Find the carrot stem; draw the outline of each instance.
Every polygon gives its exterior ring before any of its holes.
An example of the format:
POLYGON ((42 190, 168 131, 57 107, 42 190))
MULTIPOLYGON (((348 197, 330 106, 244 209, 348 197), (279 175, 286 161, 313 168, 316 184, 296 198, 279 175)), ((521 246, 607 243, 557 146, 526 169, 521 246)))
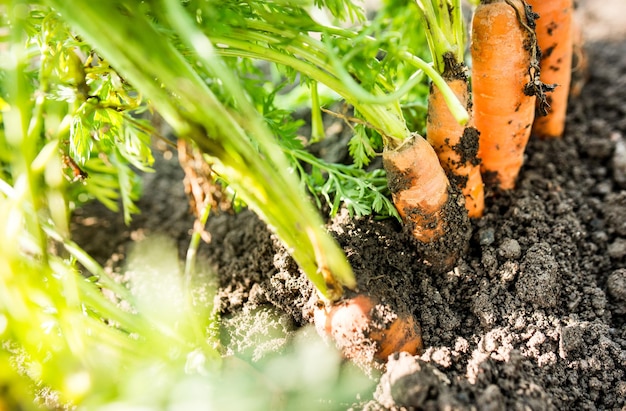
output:
POLYGON ((342 293, 342 287, 355 287, 354 275, 343 252, 334 239, 325 231, 321 218, 312 205, 300 191, 296 178, 289 170, 288 162, 255 109, 251 105, 233 74, 226 68, 210 41, 201 34, 177 1, 167 1, 166 6, 172 11, 161 19, 175 26, 183 41, 196 53, 207 69, 220 79, 246 118, 246 122, 235 119, 169 39, 154 27, 148 18, 132 9, 119 9, 120 3, 80 1, 71 4, 61 0, 46 0, 78 31, 105 55, 125 77, 147 96, 180 137, 192 140, 215 160, 214 169, 232 185, 251 208, 263 218, 287 247, 296 261, 322 295, 330 299, 338 299, 342 293), (255 137, 256 147, 251 142, 250 135, 255 137))

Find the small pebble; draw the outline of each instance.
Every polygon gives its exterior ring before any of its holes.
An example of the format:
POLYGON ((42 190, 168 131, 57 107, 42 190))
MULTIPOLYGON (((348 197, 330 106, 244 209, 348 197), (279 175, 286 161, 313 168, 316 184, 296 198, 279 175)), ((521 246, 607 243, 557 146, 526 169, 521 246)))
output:
POLYGON ((609 238, 608 234, 604 231, 596 231, 591 234, 591 238, 595 243, 600 244, 605 244, 609 239, 609 238))
POLYGON ((622 268, 614 271, 609 275, 607 282, 607 287, 609 295, 621 301, 626 301, 626 269, 622 268))
POLYGON ((608 246, 607 254, 612 258, 618 260, 622 258, 626 255, 626 239, 618 238, 612 243, 608 246))
POLYGON ((516 260, 520 258, 521 254, 521 247, 518 241, 514 239, 507 238, 503 240, 498 250, 498 254, 502 257, 506 259, 512 260, 516 260))
POLYGON ((492 245, 495 240, 495 232, 493 228, 491 227, 487 227, 479 230, 479 240, 481 245, 492 245))

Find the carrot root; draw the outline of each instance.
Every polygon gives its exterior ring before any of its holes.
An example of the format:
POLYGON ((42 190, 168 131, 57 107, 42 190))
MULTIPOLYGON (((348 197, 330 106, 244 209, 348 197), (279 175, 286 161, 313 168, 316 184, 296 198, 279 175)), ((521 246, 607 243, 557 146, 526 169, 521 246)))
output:
MULTIPOLYGON (((465 206, 471 219, 481 217, 484 211, 484 188, 477 156, 478 150, 478 133, 473 127, 460 125, 453 117, 439 90, 435 85, 431 85, 428 103, 428 113, 426 129, 426 136, 428 141, 434 148, 439 158, 441 164, 450 178, 451 182, 456 184, 461 190, 465 198, 465 206)), ((462 78, 456 78, 446 79, 449 86, 464 105, 468 107, 469 93, 467 80, 463 74, 462 78)))
POLYGON ((573 0, 526 0, 539 15, 536 27, 537 42, 542 53, 540 63, 542 81, 549 84, 556 84, 557 86, 547 97, 550 107, 547 115, 536 117, 532 130, 533 134, 543 138, 557 138, 562 136, 564 129, 572 73, 573 33, 572 21, 573 15, 573 0))
POLYGON ((467 248, 471 228, 467 213, 464 209, 464 199, 457 189, 450 186, 449 181, 432 146, 421 136, 414 134, 412 138, 408 139, 403 145, 393 150, 386 150, 383 154, 383 165, 387 173, 388 184, 396 207, 406 226, 417 241, 417 245, 425 263, 437 272, 444 272, 453 268, 458 258, 467 248))
POLYGON ((383 154, 383 164, 386 171, 390 189, 394 203, 400 215, 408 226, 410 227, 414 237, 420 242, 427 243, 434 241, 443 236, 446 228, 443 213, 445 205, 449 198, 449 182, 433 148, 425 139, 415 134, 411 139, 395 150, 386 150, 383 154))
POLYGON ((527 95, 525 91, 531 82, 530 68, 534 51, 532 34, 529 29, 524 2, 520 0, 498 0, 480 4, 476 9, 472 24, 471 52, 472 58, 472 81, 474 125, 480 131, 479 156, 481 160, 481 171, 486 184, 495 185, 505 190, 514 188, 515 182, 523 162, 525 148, 530 135, 535 112, 536 97, 527 95))

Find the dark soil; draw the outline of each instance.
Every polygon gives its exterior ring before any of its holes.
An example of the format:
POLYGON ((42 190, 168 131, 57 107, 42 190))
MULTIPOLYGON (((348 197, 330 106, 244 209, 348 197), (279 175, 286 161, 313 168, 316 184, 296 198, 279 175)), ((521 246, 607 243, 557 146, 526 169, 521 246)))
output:
MULTIPOLYGON (((590 78, 580 97, 571 102, 565 137, 561 140, 531 140, 516 191, 490 195, 485 217, 474 223, 469 249, 453 271, 435 275, 425 267, 411 242, 396 220, 350 219, 344 212, 328 225, 350 258, 361 287, 375 292, 394 291, 381 298, 392 298, 398 306, 413 312, 420 323, 425 350, 421 355, 394 354, 389 358, 373 398, 363 400, 352 407, 365 410, 410 409, 551 410, 574 409, 626 410, 626 41, 589 43, 590 78)), ((264 326, 257 313, 270 306, 286 314, 279 325, 286 333, 310 322, 316 298, 312 288, 257 217, 245 211, 237 215, 223 213, 210 218, 208 230, 213 240, 201 252, 222 279, 219 293, 224 325, 235 337, 225 342, 233 352, 252 349, 235 331, 264 326), (253 318, 234 314, 243 312, 258 316, 253 318)), ((158 174, 146 176, 146 195, 139 205, 143 211, 127 229, 119 217, 94 204, 76 213, 74 238, 95 256, 114 268, 124 256, 126 244, 149 233, 162 232, 178 240, 183 254, 193 223, 181 185, 182 175, 174 160, 161 159, 158 174)))

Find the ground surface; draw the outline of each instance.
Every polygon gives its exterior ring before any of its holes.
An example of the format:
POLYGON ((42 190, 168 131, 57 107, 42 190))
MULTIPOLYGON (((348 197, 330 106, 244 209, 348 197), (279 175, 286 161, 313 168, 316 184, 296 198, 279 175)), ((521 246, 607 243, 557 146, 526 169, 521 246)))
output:
MULTIPOLYGON (((626 408, 626 47, 623 0, 614 0, 594 9, 583 1, 580 15, 588 25, 590 77, 580 97, 571 102, 564 140, 531 142, 517 191, 489 198, 486 216, 475 224, 470 249, 454 271, 434 276, 417 265, 418 258, 396 221, 351 220, 343 216, 330 224, 359 276, 359 282, 373 289, 403 291, 395 296, 410 308, 421 323, 426 350, 421 356, 395 355, 390 358, 373 397, 355 404, 353 408, 370 410, 422 408, 426 409, 537 410, 585 409, 622 410, 626 408)), ((234 216, 223 214, 210 219, 211 243, 202 247, 202 255, 221 277, 220 301, 227 327, 264 327, 258 316, 249 318, 235 315, 262 307, 276 307, 290 319, 286 330, 309 322, 313 291, 263 226, 250 212, 234 216)), ((193 218, 189 215, 175 159, 166 159, 159 159, 159 173, 146 176, 146 195, 140 204, 143 213, 125 228, 120 218, 94 205, 77 212, 74 225, 75 240, 93 255, 114 268, 124 257, 127 245, 157 231, 179 240, 181 254, 187 246, 193 218)), ((232 351, 251 349, 244 340, 228 341, 232 351)))

